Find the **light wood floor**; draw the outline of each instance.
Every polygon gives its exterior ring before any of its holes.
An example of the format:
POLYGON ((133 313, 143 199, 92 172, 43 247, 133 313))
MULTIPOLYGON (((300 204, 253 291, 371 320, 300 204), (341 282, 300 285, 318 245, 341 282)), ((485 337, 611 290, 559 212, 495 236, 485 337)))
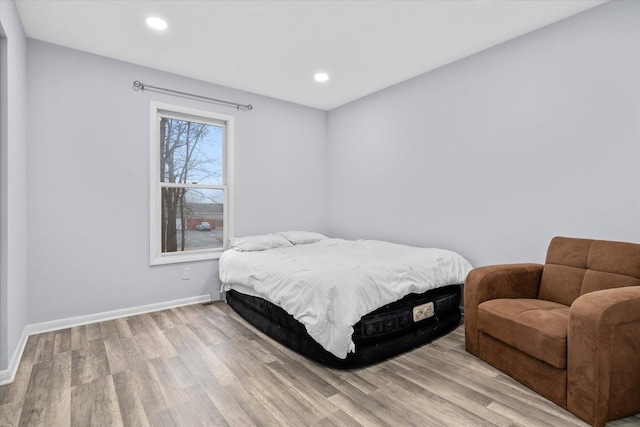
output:
MULTIPOLYGON (((389 361, 364 369, 349 371, 332 370, 316 364, 284 348, 248 325, 222 302, 209 305, 194 305, 37 335, 29 338, 14 384, 0 387, 0 425, 5 426, 249 426, 335 426, 466 426, 587 426, 582 421, 465 352, 462 326, 443 338, 389 361)), ((609 423, 610 426, 640 426, 640 415, 609 423)))

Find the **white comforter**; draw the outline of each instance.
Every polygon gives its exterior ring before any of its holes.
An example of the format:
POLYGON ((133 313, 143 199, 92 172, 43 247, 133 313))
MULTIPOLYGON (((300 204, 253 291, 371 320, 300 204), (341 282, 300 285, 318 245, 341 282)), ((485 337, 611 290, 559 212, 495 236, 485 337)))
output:
POLYGON ((224 290, 236 289, 243 293, 261 297, 281 307, 305 326, 309 335, 330 352, 339 358, 345 358, 349 351, 356 351, 352 338, 353 327, 363 315, 412 293, 419 293, 451 284, 463 283, 471 267, 470 263, 457 253, 441 249, 412 247, 379 241, 359 240, 326 239, 315 243, 251 252, 225 251, 220 259, 220 278, 224 290))

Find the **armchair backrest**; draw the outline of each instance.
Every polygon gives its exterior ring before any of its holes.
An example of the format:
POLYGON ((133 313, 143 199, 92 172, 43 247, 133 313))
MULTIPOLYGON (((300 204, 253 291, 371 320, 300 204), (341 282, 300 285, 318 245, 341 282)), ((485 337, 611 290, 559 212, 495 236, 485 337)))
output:
POLYGON ((554 237, 550 243, 543 271, 538 298, 556 302, 569 306, 580 296, 586 293, 605 289, 629 286, 640 286, 640 244, 560 237, 554 237))

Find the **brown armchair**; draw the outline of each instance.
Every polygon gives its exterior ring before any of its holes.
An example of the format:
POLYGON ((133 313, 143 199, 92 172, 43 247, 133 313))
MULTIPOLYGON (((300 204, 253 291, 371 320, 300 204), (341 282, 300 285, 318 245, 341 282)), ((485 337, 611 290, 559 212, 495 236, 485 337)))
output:
POLYGON ((595 426, 603 426, 607 421, 640 413, 640 244, 556 237, 550 243, 545 264, 514 264, 482 267, 472 270, 467 277, 464 290, 465 338, 467 351, 479 357, 540 394, 595 426))

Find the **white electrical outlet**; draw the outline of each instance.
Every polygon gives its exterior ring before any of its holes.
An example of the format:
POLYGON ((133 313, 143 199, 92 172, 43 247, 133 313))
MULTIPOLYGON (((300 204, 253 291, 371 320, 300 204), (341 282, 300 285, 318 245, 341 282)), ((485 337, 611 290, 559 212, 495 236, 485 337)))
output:
POLYGON ((190 278, 190 268, 186 267, 183 270, 183 274, 182 279, 185 280, 189 280, 190 278))

